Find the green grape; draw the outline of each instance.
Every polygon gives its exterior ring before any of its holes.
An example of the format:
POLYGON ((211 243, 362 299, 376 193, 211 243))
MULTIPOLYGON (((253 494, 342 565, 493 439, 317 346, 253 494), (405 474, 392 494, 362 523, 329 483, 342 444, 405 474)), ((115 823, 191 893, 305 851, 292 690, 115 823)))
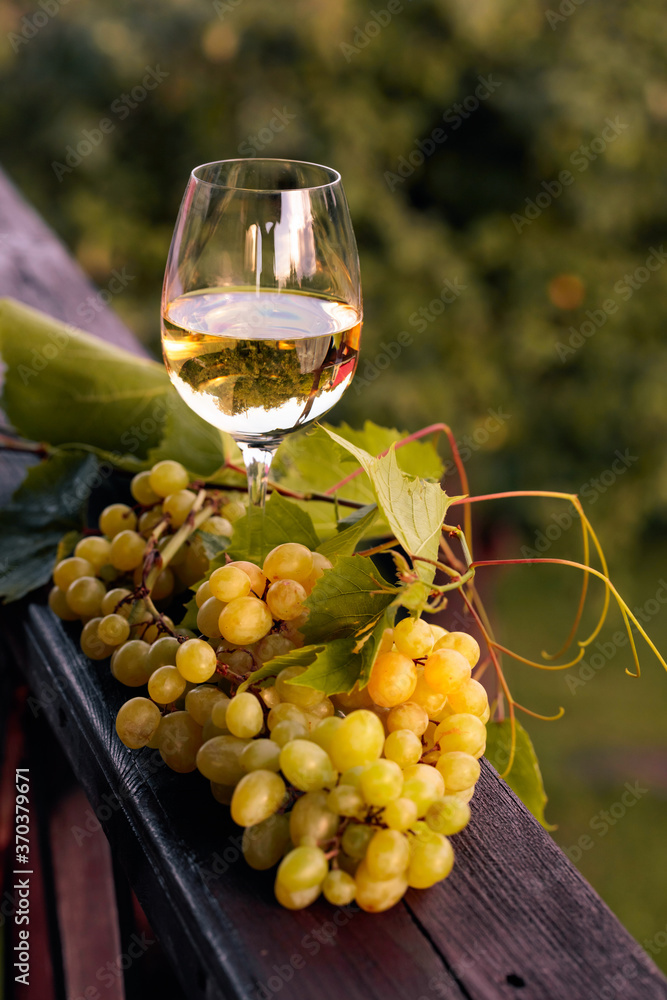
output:
POLYGON ((327 858, 322 850, 318 847, 305 845, 293 848, 282 860, 277 871, 276 881, 280 883, 290 892, 295 892, 321 885, 327 875, 329 867, 327 858))
POLYGON ((263 597, 268 581, 265 575, 259 567, 252 563, 247 561, 235 561, 226 565, 235 567, 242 570, 250 579, 252 592, 259 598, 263 597))
POLYGON ((360 863, 360 860, 349 857, 345 852, 339 851, 336 857, 336 861, 339 867, 339 869, 354 877, 360 863))
POLYGON ((280 759, 281 749, 273 740, 261 738, 252 740, 245 748, 241 754, 240 759, 241 766, 246 773, 256 770, 261 769, 277 772, 280 770, 280 759))
POLYGON ((148 662, 149 666, 152 670, 156 670, 160 667, 165 666, 173 666, 175 663, 175 657, 180 645, 176 637, 165 635, 155 641, 150 647, 148 655, 148 662))
POLYGON ((367 765, 360 775, 360 786, 361 792, 367 804, 371 806, 384 806, 400 796, 403 784, 403 775, 400 765, 388 759, 379 759, 367 765))
POLYGON ((101 605, 106 589, 102 581, 92 576, 81 576, 74 580, 66 590, 66 600, 72 611, 82 617, 97 617, 101 609, 101 605))
POLYGON ((283 814, 274 814, 257 825, 245 827, 242 842, 242 851, 245 859, 249 866, 256 870, 266 870, 271 868, 280 861, 290 842, 289 827, 289 818, 283 814))
POLYGON ((211 718, 214 707, 220 702, 229 703, 227 696, 215 686, 208 684, 203 684, 190 689, 187 693, 185 699, 185 709, 201 727, 211 718))
POLYGON ((280 702, 268 712, 267 725, 270 732, 280 723, 287 720, 296 722, 305 727, 306 727, 306 717, 304 713, 298 706, 284 702, 280 702))
POLYGON ((220 615, 225 606, 220 600, 211 595, 200 607, 197 616, 197 629, 204 635, 210 638, 221 638, 221 634, 219 626, 220 615))
POLYGON ((111 673, 119 682, 127 686, 136 687, 147 684, 152 672, 148 659, 149 644, 142 640, 138 639, 128 641, 114 652, 111 663, 111 673))
MULTIPOLYGON (((101 568, 109 563, 110 559, 110 542, 105 538, 97 536, 89 536, 81 539, 77 544, 74 551, 74 557, 78 557, 91 564, 94 573, 97 573, 101 568)), ((93 575, 89 573, 87 575, 93 575)))
POLYGON ((445 787, 443 778, 433 766, 421 764, 416 764, 405 768, 404 773, 403 797, 411 798, 416 803, 419 817, 423 816, 434 802, 445 794, 445 787))
POLYGON ((473 679, 465 682, 448 696, 448 703, 454 714, 464 713, 482 717, 489 707, 487 692, 481 683, 473 679))
POLYGON ((215 569, 208 580, 212 595, 222 602, 227 603, 250 594, 251 584, 249 576, 238 565, 230 564, 215 569))
POLYGON ((230 521, 224 517, 214 515, 206 521, 205 529, 206 533, 224 537, 231 538, 233 534, 233 527, 230 521))
POLYGON ((378 654, 372 667, 368 687, 368 691, 375 704, 383 707, 390 708, 409 700, 415 689, 417 681, 417 670, 412 659, 399 652, 387 652, 378 654))
POLYGON ((221 729, 227 730, 226 719, 227 710, 230 704, 230 699, 225 695, 214 702, 212 706, 211 716, 211 720, 215 726, 221 729))
POLYGON ((271 582, 281 579, 288 579, 301 582, 307 579, 314 569, 312 552, 304 546, 298 543, 284 543, 272 549, 264 560, 263 572, 271 582))
POLYGON ((149 472, 149 486, 157 496, 163 498, 175 492, 186 488, 189 483, 188 473, 181 463, 171 460, 164 460, 155 464, 149 472))
POLYGON ((294 643, 284 635, 277 633, 270 633, 258 642, 255 648, 255 658, 259 664, 263 664, 278 656, 285 654, 294 648, 294 643))
POLYGON ((84 625, 80 638, 80 645, 83 652, 89 659, 96 660, 102 660, 112 655, 114 647, 105 643, 99 636, 98 631, 102 619, 98 617, 90 620, 84 625))
POLYGON ((318 886, 296 892, 289 892, 282 884, 276 881, 274 888, 276 899, 284 908, 291 910, 298 910, 306 908, 314 902, 320 894, 321 888, 318 886))
POLYGON ((261 703, 255 695, 249 692, 244 692, 233 697, 227 707, 226 718, 226 726, 232 734, 241 738, 251 738, 258 735, 264 727, 264 718, 261 703))
MULTIPOLYGON (((126 598, 132 597, 132 591, 126 588, 113 588, 106 593, 102 600, 101 607, 102 615, 117 614, 121 615, 128 620, 133 610, 133 601, 125 601, 126 598)), ((141 609, 143 609, 143 602, 141 602, 141 609)))
POLYGON ((113 539, 116 535, 125 530, 134 530, 137 525, 137 518, 132 508, 125 504, 117 503, 108 506, 101 512, 98 523, 100 531, 109 539, 113 539))
POLYGON ((350 785, 360 791, 361 786, 360 781, 361 775, 364 769, 365 765, 358 765, 344 771, 340 776, 339 783, 343 785, 350 785))
MULTIPOLYGON (((283 803, 286 792, 285 783, 279 775, 272 771, 260 769, 245 774, 236 786, 231 804, 231 817, 237 825, 246 827, 258 824, 266 820, 276 812, 283 803)), ((308 886, 287 886, 291 888, 304 888, 308 886)))
POLYGON ((451 715, 438 725, 436 732, 436 740, 442 752, 457 751, 462 751, 475 757, 481 756, 484 751, 486 743, 486 728, 483 722, 474 715, 464 713, 451 715))
POLYGON ((126 572, 132 571, 142 563, 146 547, 146 541, 138 532, 130 530, 124 530, 115 535, 111 543, 110 563, 117 569, 126 572))
POLYGON ((333 716, 335 710, 332 701, 327 697, 325 697, 315 705, 307 708, 306 713, 307 717, 317 723, 322 720, 333 716))
POLYGON ((433 652, 426 661, 424 665, 424 679, 430 687, 442 694, 448 695, 466 681, 470 679, 471 667, 465 656, 453 649, 440 649, 433 652))
POLYGON ((255 666, 252 654, 247 650, 243 649, 225 650, 221 647, 218 647, 218 654, 224 663, 232 669, 236 674, 245 674, 254 669, 255 666))
POLYGON ((166 764, 173 770, 180 773, 189 773, 197 768, 198 753, 202 745, 202 729, 186 711, 176 711, 162 718, 159 734, 159 751, 166 764))
POLYGON ((323 700, 325 696, 323 692, 311 687, 294 683, 292 682, 304 673, 307 668, 299 666, 289 666, 276 675, 275 686, 279 696, 283 702, 294 704, 304 709, 310 709, 323 700))
POLYGON ((346 828, 341 839, 341 846, 343 851, 350 857, 359 860, 364 858, 370 841, 374 835, 375 831, 373 827, 364 824, 356 823, 351 823, 346 828))
POLYGON ((273 621, 270 611, 264 602, 255 597, 247 596, 238 598, 226 605, 219 617, 219 625, 222 636, 229 642, 241 646, 250 645, 260 640, 269 632, 273 625, 273 621))
POLYGON ((215 737, 222 735, 229 735, 228 730, 218 727, 213 723, 210 717, 204 724, 202 731, 202 742, 206 742, 215 737))
POLYGON ((215 674, 217 664, 215 652, 208 643, 198 639, 189 639, 180 645, 176 655, 176 666, 187 681, 198 684, 206 682, 215 674))
POLYGON ((408 881, 403 873, 392 878, 380 881, 372 878, 368 870, 367 862, 363 860, 357 869, 355 876, 355 883, 356 887, 355 900, 357 904, 363 911, 376 913, 384 911, 392 907, 401 899, 408 887, 408 881))
POLYGON ((117 614, 113 613, 104 617, 100 621, 98 628, 98 635, 101 640, 109 646, 117 646, 128 639, 130 631, 130 626, 126 618, 117 614))
POLYGON ((229 786, 211 781, 210 786, 213 797, 221 804, 229 806, 231 803, 235 786, 229 786))
POLYGON ((466 658, 471 668, 475 667, 480 657, 480 647, 476 640, 468 634, 463 632, 449 632, 438 640, 434 648, 436 650, 450 649, 458 652, 466 658))
POLYGON ((196 765, 198 769, 204 776, 217 783, 227 785, 236 785, 241 779, 245 773, 240 763, 241 754, 249 742, 230 735, 222 735, 212 738, 203 744, 197 755, 196 765))
POLYGON ((131 749, 138 749, 147 745, 155 733, 161 722, 161 714, 159 708, 151 700, 141 697, 136 697, 129 700, 122 705, 117 715, 116 722, 116 731, 121 741, 131 749))
POLYGON ((286 779, 296 788, 302 791, 316 791, 335 784, 337 776, 328 754, 320 747, 311 741, 302 739, 296 739, 284 744, 280 756, 280 767, 286 779))
POLYGON ((153 489, 150 484, 150 471, 144 471, 136 474, 131 481, 130 486, 130 492, 137 503, 143 506, 151 506, 159 501, 160 497, 153 489))
POLYGON ((278 746, 283 747, 292 740, 305 739, 308 737, 308 730, 307 725, 291 719, 286 719, 276 725, 271 733, 271 738, 278 746))
POLYGON ((327 875, 322 885, 322 893, 329 903, 335 906, 345 906, 354 901, 356 891, 356 884, 354 878, 346 872, 340 869, 332 869, 327 875))
POLYGON ((377 831, 369 842, 365 857, 365 862, 370 877, 380 881, 398 876, 407 869, 410 862, 410 845, 407 837, 399 831, 389 829, 377 831))
POLYGON ((294 580, 284 579, 273 582, 267 591, 266 602, 273 617, 279 620, 291 620, 297 618, 304 610, 304 602, 308 596, 304 587, 294 580))
POLYGON ((339 784, 338 786, 332 789, 327 798, 327 805, 329 809, 341 816, 351 817, 356 816, 363 812, 366 804, 363 796, 358 789, 350 785, 339 784))
POLYGON ((213 596, 211 592, 210 586, 208 581, 204 581, 198 588, 195 595, 195 600, 197 608, 201 608, 206 601, 207 601, 213 596))
POLYGON ((396 706, 389 711, 386 720, 386 726, 389 733, 400 730, 410 730, 419 737, 425 732, 429 722, 428 714, 422 706, 412 701, 396 706))
POLYGON ((162 505, 164 514, 169 516, 171 526, 175 529, 180 527, 185 523, 196 498, 196 494, 190 490, 182 489, 169 494, 164 500, 162 505))
POLYGON ((418 676, 416 686, 411 698, 411 702, 417 704, 424 709, 430 719, 435 718, 440 711, 444 708, 447 702, 447 695, 436 691, 427 684, 424 678, 423 669, 418 669, 418 676))
POLYGON ((186 686, 186 682, 175 666, 166 665, 158 668, 152 673, 148 681, 148 693, 151 699, 158 704, 163 705, 170 704, 178 700, 182 695, 186 686))
MULTIPOLYGON (((152 586, 151 591, 151 596, 154 602, 158 602, 163 601, 171 595, 175 586, 175 577, 171 568, 168 566, 160 572, 152 586)), ((140 575, 142 567, 140 565, 135 572, 135 575, 140 575)))
POLYGON ((163 518, 163 507, 159 504, 149 510, 141 514, 138 520, 137 530, 144 538, 148 537, 163 518))
POLYGON ((447 792, 455 792, 464 790, 475 784, 479 777, 480 771, 480 765, 478 760, 469 754, 461 751, 451 751, 440 754, 436 767, 444 779, 447 792))
POLYGON ((51 609, 61 620, 68 621, 72 621, 78 619, 79 615, 71 609, 67 601, 66 593, 58 587, 54 585, 50 590, 48 598, 48 604, 51 609))
POLYGON ((360 709, 347 716, 336 730, 331 741, 330 754, 334 767, 340 772, 356 766, 369 763, 381 755, 385 739, 384 728, 379 718, 371 711, 360 709))
POLYGON ((432 804, 425 815, 425 821, 430 829, 449 837, 459 832, 467 826, 471 815, 469 806, 454 795, 446 795, 432 804))
POLYGON ((318 722, 316 726, 309 732, 309 738, 328 753, 334 734, 338 729, 344 720, 337 716, 331 716, 318 722))
POLYGON ((441 834, 433 833, 433 839, 426 840, 418 839, 413 843, 410 862, 407 875, 408 883, 412 888, 423 889, 428 888, 447 877, 451 871, 454 861, 454 852, 449 841, 441 834))
POLYGON ((384 753, 387 760, 395 762, 401 769, 419 762, 423 752, 422 742, 414 732, 407 730, 397 730, 389 734, 384 744, 384 753))
POLYGON ((336 835, 339 825, 339 816, 328 807, 327 802, 328 794, 324 791, 308 792, 298 799, 289 814, 290 822, 290 833, 291 839, 295 846, 306 845, 324 845, 331 841, 336 835))
POLYGON ((382 815, 382 819, 391 830, 396 830, 404 832, 411 828, 418 818, 418 807, 414 800, 403 797, 401 797, 389 803, 385 808, 382 815))
POLYGON ((421 619, 416 619, 409 617, 398 623, 394 628, 393 639, 398 652, 414 660, 429 655, 433 648, 434 640, 430 625, 421 619))

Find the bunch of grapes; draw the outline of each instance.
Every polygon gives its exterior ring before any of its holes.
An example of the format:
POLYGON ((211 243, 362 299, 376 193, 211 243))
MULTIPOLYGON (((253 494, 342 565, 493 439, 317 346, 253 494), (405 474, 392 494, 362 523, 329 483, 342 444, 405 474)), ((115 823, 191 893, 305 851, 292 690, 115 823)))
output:
POLYGON ((213 570, 196 590, 198 634, 177 628, 155 609, 152 598, 167 597, 177 579, 181 586, 193 586, 209 569, 191 550, 171 562, 172 572, 165 583, 155 531, 165 520, 176 533, 191 525, 195 493, 187 490, 187 472, 176 482, 175 463, 161 463, 133 480, 132 495, 146 508, 137 525, 135 512, 118 504, 105 509, 99 521, 104 537, 87 537, 56 567, 50 607, 63 618, 83 617, 82 650, 97 660, 109 655, 114 677, 132 688, 147 686, 147 693, 127 700, 118 713, 115 730, 130 749, 156 748, 168 766, 181 774, 197 770, 209 781, 215 799, 230 807, 233 821, 244 828, 243 853, 250 866, 261 871, 278 865, 274 894, 287 909, 305 908, 321 894, 336 907, 354 901, 364 910, 377 913, 395 905, 409 887, 425 889, 448 876, 455 859, 450 837, 465 828, 485 746, 489 706, 485 688, 470 675, 481 654, 475 638, 409 617, 385 632, 366 687, 332 697, 298 681, 305 668, 291 665, 257 685, 244 683, 256 668, 304 644, 300 628, 308 617, 304 601, 331 564, 322 555, 294 542, 277 546, 260 566, 239 560, 213 570), (115 573, 133 573, 134 588, 104 587, 110 564, 115 573), (160 478, 167 464, 171 475, 160 478))

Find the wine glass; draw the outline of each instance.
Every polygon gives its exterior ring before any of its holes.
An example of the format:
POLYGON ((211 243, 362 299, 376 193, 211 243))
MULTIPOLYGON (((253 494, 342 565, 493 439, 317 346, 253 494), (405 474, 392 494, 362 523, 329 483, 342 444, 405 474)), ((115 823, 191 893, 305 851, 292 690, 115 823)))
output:
POLYGON ((340 174, 332 168, 300 161, 255 158, 217 161, 193 169, 179 212, 167 262, 162 301, 162 342, 164 358, 170 379, 188 406, 212 425, 230 434, 240 446, 247 471, 249 504, 264 507, 269 469, 275 450, 285 435, 321 417, 339 400, 352 381, 357 363, 362 320, 361 291, 357 248, 340 174))

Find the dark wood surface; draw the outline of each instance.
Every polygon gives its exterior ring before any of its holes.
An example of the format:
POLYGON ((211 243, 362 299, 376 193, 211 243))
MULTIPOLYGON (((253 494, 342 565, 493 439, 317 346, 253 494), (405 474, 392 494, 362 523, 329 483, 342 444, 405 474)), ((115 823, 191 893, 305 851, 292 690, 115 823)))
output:
MULTIPOLYGON (((457 861, 449 880, 426 892, 409 892, 404 901, 385 915, 368 915, 351 908, 336 910, 321 901, 300 913, 286 913, 273 900, 271 874, 251 872, 239 855, 239 832, 198 774, 176 776, 163 765, 157 751, 127 751, 115 737, 113 718, 126 693, 112 678, 106 664, 92 664, 79 653, 75 627, 58 623, 47 609, 35 602, 21 612, 28 650, 22 666, 40 706, 67 755, 168 956, 189 998, 254 998, 378 1000, 501 1000, 515 996, 531 1000, 587 1000, 600 997, 648 1000, 667 997, 667 981, 490 766, 484 764, 469 828, 454 839, 457 861)), ((69 322, 78 322, 77 306, 91 291, 63 248, 0 177, 0 229, 3 249, 16 244, 20 262, 0 257, 0 294, 10 294, 69 322), (29 233, 40 247, 31 252, 29 233)), ((134 342, 116 319, 108 318, 89 327, 92 332, 128 347, 134 342)), ((17 474, 16 462, 2 462, 5 484, 17 474)), ((18 647, 19 614, 12 609, 11 616, 18 647)))

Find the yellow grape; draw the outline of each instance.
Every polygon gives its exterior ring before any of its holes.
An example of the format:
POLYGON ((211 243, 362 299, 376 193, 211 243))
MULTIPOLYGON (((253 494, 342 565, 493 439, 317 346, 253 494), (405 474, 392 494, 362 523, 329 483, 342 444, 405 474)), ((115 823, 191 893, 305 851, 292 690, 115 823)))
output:
POLYGON ((270 710, 267 719, 267 725, 270 732, 280 723, 287 720, 294 721, 306 727, 306 718, 304 712, 297 706, 284 702, 280 702, 270 710))
POLYGON ((318 722, 315 726, 309 733, 309 739, 313 741, 328 753, 334 734, 343 722, 342 718, 333 715, 318 722))
POLYGON ((142 640, 138 639, 128 641, 114 652, 111 661, 111 673, 119 682, 131 687, 138 687, 147 683, 153 671, 148 660, 149 644, 142 640))
POLYGON ((298 617, 304 610, 304 602, 308 596, 304 587, 295 580, 284 579, 273 582, 267 591, 266 602, 273 617, 278 620, 292 620, 298 617))
POLYGON ((424 665, 424 679, 430 687, 442 694, 448 695, 459 687, 466 681, 470 679, 471 667, 466 657, 454 649, 440 649, 433 652, 424 665))
POLYGON ((129 700, 122 705, 117 715, 116 722, 116 732, 123 743, 131 749, 138 749, 147 745, 155 733, 161 721, 161 714, 159 708, 151 700, 141 697, 137 697, 129 700))
POLYGON ((347 714, 354 710, 361 709, 371 709, 373 706, 373 701, 366 686, 361 689, 357 682, 353 689, 348 693, 340 693, 334 696, 335 705, 347 714))
POLYGON ((271 732, 271 739, 281 747, 293 740, 300 739, 306 739, 308 735, 307 723, 303 724, 295 720, 287 719, 278 723, 271 732))
POLYGON ((231 735, 221 735, 208 740, 202 744, 197 754, 196 761, 197 768, 206 778, 219 784, 230 786, 236 785, 245 774, 240 762, 241 753, 248 746, 250 741, 239 739, 231 735))
POLYGON ((113 539, 116 535, 125 530, 134 530, 137 525, 137 518, 132 508, 125 504, 117 503, 108 506, 101 512, 98 523, 100 531, 109 538, 113 539))
POLYGON ((281 749, 272 739, 260 738, 251 740, 242 752, 239 759, 241 766, 246 773, 260 769, 278 772, 280 768, 280 759, 281 749))
POLYGON ((137 527, 138 532, 145 538, 148 538, 155 528, 163 518, 163 507, 159 504, 154 507, 146 511, 139 516, 137 527))
POLYGON ((179 644, 177 637, 165 635, 155 641, 150 647, 148 654, 148 661, 150 668, 154 671, 159 667, 168 665, 172 667, 175 663, 176 654, 180 644, 179 644))
POLYGON ((321 885, 327 875, 329 867, 327 859, 324 853, 320 848, 313 846, 297 846, 285 856, 280 864, 277 872, 276 881, 280 883, 290 892, 295 892, 321 885))
POLYGON ((215 701, 212 706, 211 716, 211 720, 216 727, 225 730, 227 729, 226 722, 226 715, 231 699, 225 695, 215 701))
POLYGON ((312 554, 308 548, 298 543, 284 543, 272 549, 264 560, 263 571, 266 577, 272 582, 279 579, 289 579, 301 582, 307 579, 312 572, 314 566, 312 554))
POLYGON ((53 586, 50 591, 48 598, 48 604, 51 609, 61 620, 68 621, 72 621, 78 619, 79 615, 71 609, 67 601, 66 593, 57 586, 53 586))
POLYGON ((484 751, 486 744, 486 728, 480 719, 473 715, 465 713, 451 715, 439 724, 436 730, 436 740, 442 752, 455 751, 462 751, 475 757, 479 757, 484 751))
POLYGON ((171 460, 163 460, 154 465, 149 474, 149 481, 150 487, 158 497, 163 498, 179 490, 185 489, 189 483, 189 475, 181 463, 171 460))
POLYGON ((392 878, 380 881, 372 878, 365 860, 363 860, 357 869, 355 876, 356 893, 355 898, 356 903, 363 911, 376 913, 385 911, 397 903, 405 893, 408 887, 408 881, 403 873, 392 878))
POLYGON ((435 768, 430 765, 420 764, 415 764, 404 769, 404 781, 402 796, 410 798, 416 803, 419 817, 423 816, 434 802, 445 794, 445 786, 443 778, 435 768))
POLYGON ((150 471, 143 471, 135 475, 132 480, 130 486, 130 492, 137 503, 143 506, 151 506, 159 501, 160 497, 153 489, 150 484, 150 471))
POLYGON ((476 715, 481 718, 489 707, 487 692, 483 685, 473 678, 465 682, 448 696, 448 703, 454 714, 463 713, 476 715))
POLYGON ((400 796, 403 784, 403 775, 401 767, 394 761, 387 759, 378 759, 367 765, 360 775, 360 790, 367 804, 371 806, 384 806, 400 796))
POLYGON ((81 617, 93 617, 98 615, 101 609, 101 605, 106 589, 102 581, 92 576, 81 576, 74 580, 66 590, 66 599, 69 607, 81 617))
POLYGON ((173 770, 179 773, 188 773, 195 770, 198 752, 202 744, 202 729, 186 711, 176 711, 162 718, 158 735, 159 749, 161 755, 166 764, 173 770))
POLYGON ((274 887, 274 891, 277 901, 285 908, 292 910, 297 910, 306 908, 314 902, 320 894, 321 891, 320 886, 313 886, 312 888, 293 892, 288 891, 281 882, 276 881, 274 887))
POLYGON ((468 788, 476 783, 480 774, 480 765, 478 760, 469 754, 461 751, 451 751, 440 754, 436 767, 444 779, 447 792, 457 792, 468 788))
POLYGON ((214 707, 220 702, 229 702, 227 696, 215 686, 210 684, 203 684, 192 688, 187 693, 185 699, 185 709, 199 725, 203 726, 211 719, 214 707))
POLYGON ((418 808, 416 802, 412 799, 406 798, 401 796, 387 804, 383 811, 382 817, 384 821, 390 829, 405 832, 412 826, 418 818, 418 808))
POLYGON ((305 589, 308 594, 312 591, 318 580, 323 576, 325 571, 332 568, 332 564, 327 557, 318 552, 312 552, 313 564, 313 569, 307 578, 302 582, 305 589))
POLYGON ((246 596, 231 601, 221 612, 219 620, 219 627, 223 638, 230 642, 241 646, 250 645, 260 640, 269 632, 273 625, 273 620, 267 605, 256 597, 246 596))
POLYGON ((381 755, 385 739, 384 728, 376 714, 364 709, 353 712, 344 719, 341 726, 337 728, 332 738, 329 751, 334 767, 340 772, 356 766, 370 763, 381 755))
POLYGON ((425 816, 425 821, 431 829, 446 836, 450 836, 459 832, 467 826, 471 815, 469 806, 454 795, 445 795, 430 806, 425 816))
POLYGON ((370 878, 382 881, 398 876, 406 870, 410 862, 410 845, 407 837, 399 831, 387 829, 377 831, 369 842, 365 857, 365 862, 370 878))
POLYGON ((98 635, 101 640, 109 646, 116 647, 128 639, 130 631, 130 626, 126 618, 118 614, 112 613, 101 618, 98 628, 98 635))
POLYGON ((373 827, 360 823, 351 823, 346 828, 341 839, 341 846, 344 852, 350 857, 357 860, 361 860, 365 855, 370 841, 374 835, 375 831, 373 827))
POLYGON ((418 736, 410 730, 396 730, 387 736, 384 746, 384 754, 387 759, 395 762, 399 767, 403 768, 419 762, 423 751, 422 743, 418 736))
POLYGON ((165 705, 177 701, 182 695, 186 686, 186 682, 175 666, 166 665, 157 668, 151 675, 148 681, 148 693, 151 699, 158 704, 165 705))
POLYGON ((94 577, 95 573, 95 568, 88 560, 75 556, 60 561, 56 566, 53 573, 54 584, 65 592, 73 581, 82 577, 94 577))
POLYGON ((322 885, 322 893, 329 903, 338 907, 347 905, 354 900, 356 892, 356 886, 355 879, 347 873, 339 869, 334 869, 328 873, 322 885))
POLYGON ((239 567, 233 564, 229 564, 215 569, 208 580, 212 595, 222 602, 228 603, 235 599, 249 595, 251 588, 251 582, 249 576, 239 567))
POLYGON ((444 629, 444 628, 433 623, 430 623, 430 626, 434 641, 434 643, 437 643, 439 639, 448 634, 448 630, 444 629))
POLYGON ((309 686, 292 683, 305 672, 306 668, 299 666, 291 666, 283 669, 276 677, 275 687, 281 700, 286 703, 290 703, 305 709, 310 709, 322 702, 325 696, 323 692, 309 686))
POLYGON ((242 840, 242 851, 246 862, 255 870, 267 870, 279 862, 289 844, 289 818, 283 814, 274 814, 260 823, 245 828, 242 840))
POLYGON ((197 684, 207 681, 215 674, 217 661, 215 652, 208 643, 198 639, 189 639, 180 645, 176 655, 176 666, 186 680, 197 684))
POLYGON ((328 793, 324 791, 317 791, 304 794, 295 803, 289 815, 290 821, 290 833, 291 839, 295 846, 308 844, 315 845, 326 844, 337 834, 339 823, 339 816, 328 807, 328 793))
POLYGON ((425 889, 446 878, 450 873, 454 863, 454 852, 449 841, 442 834, 434 833, 428 840, 419 838, 413 842, 412 853, 407 875, 408 883, 412 888, 425 889))
POLYGON ((398 652, 387 652, 378 655, 372 667, 368 687, 368 692, 376 705, 390 708, 409 700, 416 687, 417 677, 417 671, 414 662, 408 657, 398 652))
POLYGON ((135 569, 142 563, 146 548, 146 541, 138 532, 131 530, 123 530, 115 535, 111 543, 110 563, 117 569, 128 572, 135 569))
POLYGON ((251 583, 251 590, 257 597, 262 598, 268 581, 265 575, 259 567, 252 563, 247 561, 235 561, 226 565, 235 567, 242 570, 248 577, 251 583))
POLYGON ((416 686, 410 700, 424 709, 430 719, 434 718, 446 705, 447 695, 436 691, 428 685, 424 678, 423 669, 418 670, 418 676, 416 686))
POLYGON ((80 638, 80 645, 82 650, 87 657, 93 660, 101 660, 110 656, 114 652, 114 647, 105 643, 99 636, 98 631, 102 619, 98 617, 89 620, 84 626, 80 638))
MULTIPOLYGON (((231 815, 234 822, 245 827, 256 825, 266 820, 276 812, 282 804, 286 793, 285 783, 279 775, 272 771, 259 769, 244 775, 236 786, 231 803, 231 815)), ((288 886, 288 888, 306 888, 307 886, 288 886)))
POLYGON ((233 697, 227 707, 226 716, 226 726, 232 734, 240 738, 251 738, 259 734, 264 727, 264 717, 261 703, 255 695, 249 692, 244 692, 233 697))
POLYGON ((221 634, 219 626, 220 615, 225 606, 217 597, 211 596, 200 605, 197 617, 197 627, 200 632, 210 638, 221 638, 221 634))
POLYGON ((420 736, 425 732, 429 722, 428 714, 422 706, 413 701, 408 701, 391 709, 386 718, 386 724, 388 732, 407 729, 420 736))
POLYGON ((319 746, 311 741, 302 739, 296 739, 284 744, 280 756, 280 768, 285 777, 295 788, 306 792, 319 790, 326 787, 330 788, 335 784, 337 776, 328 754, 319 746))
MULTIPOLYGON (((124 599, 132 596, 132 591, 126 588, 113 588, 106 593, 102 600, 101 607, 102 615, 119 614, 125 618, 129 618, 133 609, 133 601, 124 599)), ((141 602, 141 608, 143 608, 143 602, 141 602)))
POLYGON ((233 532, 233 528, 231 522, 227 518, 214 515, 207 520, 205 526, 206 533, 231 538, 233 532))
POLYGON ((201 608, 206 601, 213 596, 211 591, 209 582, 205 580, 198 588, 195 595, 195 600, 197 608, 201 608))
POLYGON ((393 640, 399 653, 403 654, 412 659, 422 658, 430 654, 433 648, 434 641, 431 626, 421 619, 416 619, 409 617, 404 619, 395 626, 393 634, 393 640))
POLYGON ((92 566, 96 573, 104 566, 110 562, 110 553, 111 547, 109 541, 105 538, 98 536, 89 536, 81 539, 77 544, 74 551, 74 556, 89 562, 92 566))
POLYGON ((162 505, 164 514, 169 516, 172 528, 176 529, 180 527, 185 523, 196 498, 196 494, 192 490, 182 489, 168 495, 164 500, 162 505))
POLYGON ((358 789, 350 785, 339 784, 330 791, 327 800, 327 807, 340 816, 359 816, 363 811, 366 804, 363 796, 358 789))
POLYGON ((434 648, 435 650, 450 649, 457 651, 467 659, 471 668, 475 667, 480 657, 480 647, 476 640, 469 634, 462 632, 449 632, 437 641, 434 648))

